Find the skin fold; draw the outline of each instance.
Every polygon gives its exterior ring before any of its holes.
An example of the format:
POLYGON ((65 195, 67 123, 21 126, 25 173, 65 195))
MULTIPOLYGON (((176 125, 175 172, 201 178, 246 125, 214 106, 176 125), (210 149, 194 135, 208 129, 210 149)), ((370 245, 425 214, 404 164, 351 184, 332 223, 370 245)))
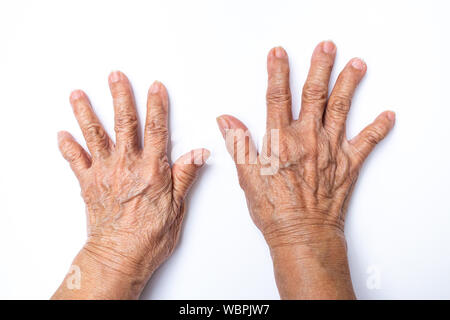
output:
POLYGON ((395 114, 390 111, 383 112, 353 139, 347 139, 345 125, 354 91, 366 72, 367 66, 362 60, 355 58, 349 61, 340 74, 330 94, 328 88, 337 49, 332 42, 326 41, 319 44, 314 51, 308 76, 303 88, 300 116, 295 121, 292 116, 288 55, 282 47, 273 48, 269 53, 267 63, 268 75, 266 136, 261 154, 257 154, 246 125, 230 115, 223 115, 217 118, 219 127, 226 141, 226 145, 236 164, 240 185, 244 191, 251 217, 266 239, 273 261, 275 276, 281 299, 355 299, 348 264, 346 242, 344 234, 344 223, 349 200, 363 162, 373 149, 391 130, 395 121, 395 114), (268 166, 270 157, 275 157, 279 163, 273 174, 262 174, 262 169, 268 166))
POLYGON ((68 161, 80 184, 86 206, 88 237, 86 242, 73 262, 71 270, 79 270, 78 285, 73 285, 74 272, 69 273, 52 298, 57 299, 136 299, 155 270, 171 255, 178 241, 184 214, 184 200, 199 171, 209 156, 209 151, 205 149, 194 150, 182 156, 171 166, 167 158, 168 128, 168 96, 165 87, 159 82, 153 83, 148 92, 147 109, 143 147, 140 146, 138 135, 138 123, 133 94, 129 81, 123 73, 116 71, 109 75, 109 84, 114 104, 116 143, 111 140, 96 116, 85 93, 79 90, 72 92, 70 99, 74 113, 83 133, 89 152, 85 151, 68 132, 58 132, 58 144, 63 157, 68 161))

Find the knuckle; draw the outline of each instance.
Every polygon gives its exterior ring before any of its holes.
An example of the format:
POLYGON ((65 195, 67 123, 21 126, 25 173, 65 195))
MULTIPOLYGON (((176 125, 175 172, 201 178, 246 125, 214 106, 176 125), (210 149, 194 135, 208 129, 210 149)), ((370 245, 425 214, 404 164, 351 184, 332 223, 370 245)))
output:
POLYGON ((90 134, 86 136, 86 142, 91 151, 92 147, 94 151, 91 152, 97 152, 104 149, 108 149, 109 147, 109 140, 106 135, 106 133, 102 130, 97 132, 90 134))
POLYGON ((319 157, 319 151, 317 147, 318 146, 312 145, 310 146, 305 148, 305 152, 304 157, 305 160, 317 160, 319 157))
POLYGON ((62 152, 63 150, 63 155, 66 160, 70 162, 74 162, 81 158, 82 154, 81 155, 81 150, 79 150, 70 145, 70 143, 66 142, 61 146, 62 152))
POLYGON ((281 143, 279 146, 278 156, 280 161, 283 163, 285 163, 289 161, 292 156, 291 151, 292 146, 285 143, 281 143))
POLYGON ((267 103, 270 104, 279 104, 290 103, 291 99, 290 89, 286 86, 280 85, 282 84, 277 84, 277 85, 269 87, 266 98, 267 98, 267 103))
POLYGON ((285 130, 280 130, 279 133, 278 141, 276 141, 275 139, 276 144, 274 145, 272 140, 274 140, 273 137, 271 141, 271 146, 274 146, 278 148, 278 150, 273 150, 275 151, 274 153, 278 152, 278 154, 280 161, 285 162, 289 161, 293 154, 295 154, 295 150, 293 150, 297 145, 291 135, 285 130))
POLYGON ((370 129, 369 130, 366 136, 366 142, 372 145, 376 145, 378 143, 383 139, 383 135, 380 129, 375 127, 370 129))
POLYGON ((117 117, 116 116, 115 127, 116 132, 118 132, 126 130, 136 130, 138 124, 137 117, 134 113, 130 112, 124 112, 117 117))
POLYGON ((146 130, 152 131, 152 132, 156 131, 163 132, 167 132, 167 117, 165 113, 161 111, 157 111, 159 112, 154 112, 147 117, 146 126, 146 130))
POLYGON ((105 137, 105 134, 103 130, 99 124, 97 123, 89 123, 85 128, 85 132, 86 140, 92 141, 98 137, 102 137, 101 138, 105 137))
POLYGON ((347 114, 350 108, 351 100, 349 97, 343 96, 339 95, 341 96, 334 96, 330 104, 330 108, 336 113, 341 114, 347 114))
POLYGON ((298 149, 299 154, 302 160, 309 161, 315 161, 319 158, 320 154, 320 148, 317 136, 313 131, 309 131, 311 132, 306 132, 304 135, 304 143, 301 144, 301 148, 298 149))
POLYGON ((322 126, 322 119, 319 119, 312 116, 305 116, 302 120, 302 126, 303 126, 302 130, 302 134, 308 136, 309 140, 307 141, 315 141, 318 134, 322 126))
POLYGON ((163 123, 159 121, 150 121, 146 124, 145 129, 148 134, 163 136, 168 136, 168 130, 167 126, 163 123))
POLYGON ((327 86, 321 83, 311 81, 307 81, 304 86, 303 88, 302 95, 303 100, 310 101, 318 101, 316 100, 322 101, 326 100, 327 96, 327 92, 328 90, 327 86))

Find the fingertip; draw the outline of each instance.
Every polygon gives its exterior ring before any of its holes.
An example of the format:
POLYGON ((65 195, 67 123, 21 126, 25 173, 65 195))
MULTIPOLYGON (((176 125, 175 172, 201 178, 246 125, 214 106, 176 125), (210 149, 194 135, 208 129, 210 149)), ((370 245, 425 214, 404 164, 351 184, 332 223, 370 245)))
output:
POLYGON ((78 144, 70 133, 66 131, 60 131, 57 133, 58 141, 58 147, 64 159, 69 162, 76 176, 79 177, 83 169, 87 169, 91 165, 91 161, 89 156, 82 147, 78 144))
MULTIPOLYGON (((162 109, 166 114, 168 111, 168 96, 167 91, 165 87, 161 82, 156 80, 152 84, 149 88, 148 92, 147 101, 147 105, 150 110, 155 107, 158 106, 162 107, 162 109)), ((150 112, 148 112, 148 116, 150 116, 150 112)))
POLYGON ((354 58, 350 60, 349 65, 354 69, 360 72, 365 73, 367 70, 367 65, 363 59, 359 58, 354 58))
POLYGON ((276 58, 283 59, 287 58, 287 53, 283 47, 279 46, 274 48, 274 54, 276 58))
POLYGON ((110 73, 108 77, 108 82, 110 86, 116 83, 127 81, 128 81, 128 79, 125 74, 120 71, 116 70, 110 73))
POLYGON ((195 149, 181 156, 176 162, 176 164, 189 165, 194 165, 199 167, 204 165, 211 154, 209 150, 204 148, 198 148, 200 149, 195 149))
POLYGON ((220 116, 216 119, 220 127, 221 123, 225 128, 226 129, 238 129, 247 130, 247 128, 244 123, 243 123, 238 119, 235 117, 234 116, 225 114, 220 116))
POLYGON ((386 110, 386 115, 389 120, 393 123, 395 123, 396 115, 394 111, 389 111, 391 110, 387 111, 386 110))
POLYGON ((73 136, 68 132, 66 131, 59 131, 57 134, 57 141, 58 147, 60 151, 63 155, 65 159, 69 159, 67 153, 74 140, 73 136))
POLYGON ((389 130, 393 128, 394 124, 395 124, 396 116, 395 112, 389 110, 384 112, 379 116, 381 116, 388 121, 389 130))
POLYGON ((336 46, 333 41, 329 40, 326 40, 321 43, 322 48, 321 48, 323 52, 327 54, 332 54, 333 56, 336 52, 336 46))
POLYGON ((204 148, 192 150, 191 151, 183 155, 175 161, 173 168, 172 166, 173 178, 173 184, 174 196, 180 200, 184 198, 191 186, 196 179, 201 168, 206 162, 206 161, 210 155, 210 151, 204 148))
POLYGON ((80 99, 85 96, 85 93, 81 90, 77 89, 73 91, 72 91, 70 95, 70 99, 71 103, 72 103, 80 99))
POLYGON ((205 164, 207 160, 210 156, 210 151, 204 148, 199 148, 201 149, 196 149, 190 152, 193 154, 193 164, 199 166, 201 166, 205 164))
POLYGON ((159 93, 161 89, 161 83, 158 81, 154 81, 152 85, 150 86, 149 90, 149 94, 151 95, 155 95, 159 93))
POLYGON ((217 116, 216 120, 219 128, 223 137, 225 137, 226 133, 226 130, 230 129, 230 125, 227 119, 227 117, 226 115, 222 115, 218 117, 217 116))
POLYGON ((58 144, 62 144, 60 143, 68 138, 72 138, 72 136, 69 132, 65 131, 61 131, 57 132, 57 138, 58 144))
POLYGON ((203 157, 205 161, 206 162, 209 158, 211 154, 210 150, 204 148, 203 151, 203 157))
POLYGON ((282 47, 280 46, 279 46, 272 48, 269 52, 268 57, 269 59, 272 58, 284 59, 287 58, 287 54, 286 50, 282 47))
POLYGON ((270 59, 275 57, 275 51, 276 47, 274 47, 270 49, 267 57, 268 59, 269 61, 270 59))
POLYGON ((155 80, 149 88, 148 93, 149 96, 160 95, 165 98, 167 95, 167 90, 163 83, 157 80, 155 80))
POLYGON ((330 59, 330 58, 334 59, 336 52, 337 49, 333 41, 327 40, 328 41, 323 41, 318 44, 315 48, 313 52, 311 60, 322 59, 330 59))
POLYGON ((267 68, 269 76, 269 80, 273 75, 279 75, 284 78, 288 77, 289 71, 289 65, 288 56, 285 50, 281 47, 273 47, 269 52, 267 60, 267 68))

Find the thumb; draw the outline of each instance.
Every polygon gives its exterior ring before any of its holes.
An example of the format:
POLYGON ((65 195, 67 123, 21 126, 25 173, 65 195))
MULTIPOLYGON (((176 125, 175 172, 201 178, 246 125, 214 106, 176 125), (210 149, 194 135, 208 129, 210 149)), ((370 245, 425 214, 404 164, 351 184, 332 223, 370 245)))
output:
POLYGON ((193 150, 183 155, 176 160, 172 168, 173 186, 173 195, 175 200, 178 205, 183 201, 187 194, 190 188, 196 179, 199 171, 206 161, 210 155, 210 151, 202 148, 193 150))
POLYGON ((240 185, 243 187, 253 171, 255 167, 254 165, 258 163, 258 153, 247 127, 238 119, 229 115, 222 115, 217 118, 217 123, 225 141, 226 147, 229 153, 232 157, 236 165, 240 185))
POLYGON ((257 151, 248 129, 241 121, 234 117, 229 115, 222 115, 217 118, 217 122, 226 144, 227 149, 236 164, 238 168, 250 164, 255 164, 257 161, 257 151))

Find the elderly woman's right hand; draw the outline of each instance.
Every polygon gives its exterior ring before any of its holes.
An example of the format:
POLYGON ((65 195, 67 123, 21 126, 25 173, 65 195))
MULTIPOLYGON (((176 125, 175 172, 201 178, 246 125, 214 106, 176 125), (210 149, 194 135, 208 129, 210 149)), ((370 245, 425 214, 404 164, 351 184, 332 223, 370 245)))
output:
POLYGON ((298 121, 292 119, 289 80, 289 64, 286 52, 281 48, 273 48, 268 55, 267 130, 263 153, 257 157, 255 148, 244 125, 234 117, 225 115, 218 118, 219 127, 226 140, 227 147, 235 160, 240 184, 245 193, 249 210, 254 222, 264 235, 271 250, 277 283, 282 298, 354 298, 347 260, 344 232, 344 223, 347 206, 361 166, 376 144, 382 140, 394 125, 395 113, 387 111, 381 114, 357 136, 349 141, 346 137, 345 124, 354 91, 367 70, 365 63, 359 59, 351 59, 340 75, 328 99, 328 86, 336 52, 336 48, 332 42, 323 42, 317 46, 313 54, 309 74, 303 89, 301 110, 298 121))
POLYGON ((190 187, 195 180, 198 172, 209 156, 209 151, 205 149, 194 150, 179 158, 171 168, 167 157, 168 129, 168 98, 166 89, 161 83, 155 82, 148 92, 147 115, 144 133, 144 144, 142 149, 138 139, 138 123, 131 86, 125 75, 120 72, 113 72, 108 79, 114 103, 116 140, 115 145, 111 140, 96 116, 86 95, 79 90, 73 92, 70 100, 89 149, 90 155, 78 144, 68 132, 60 132, 58 136, 59 146, 64 157, 70 164, 80 184, 83 198, 86 205, 88 239, 73 263, 80 274, 81 283, 77 286, 69 285, 72 277, 70 273, 53 297, 63 299, 74 298, 113 299, 138 297, 152 273, 169 257, 177 243, 184 214, 184 200, 190 187))

